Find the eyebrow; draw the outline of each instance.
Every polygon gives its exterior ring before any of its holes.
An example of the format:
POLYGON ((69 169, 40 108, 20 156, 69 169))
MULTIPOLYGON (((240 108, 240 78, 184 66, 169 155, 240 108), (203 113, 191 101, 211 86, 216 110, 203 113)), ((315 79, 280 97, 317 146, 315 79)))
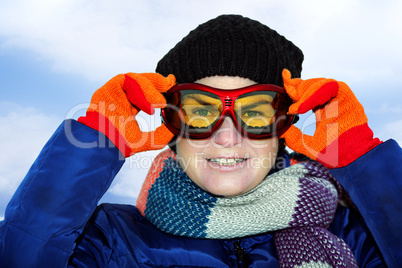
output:
MULTIPOLYGON (((198 103, 204 105, 212 106, 221 104, 221 101, 212 97, 207 96, 203 95, 201 98, 197 96, 190 95, 186 95, 184 99, 188 98, 192 99, 198 103), (205 101, 207 100, 202 100, 203 98, 202 97, 206 97, 204 99, 207 98, 216 101, 216 104, 209 102, 205 101)), ((183 104, 183 101, 182 102, 183 104)))
POLYGON ((245 105, 243 104, 241 108, 243 109, 247 109, 254 108, 261 105, 265 104, 269 104, 273 102, 270 101, 266 101, 262 102, 259 102, 247 105, 245 105))

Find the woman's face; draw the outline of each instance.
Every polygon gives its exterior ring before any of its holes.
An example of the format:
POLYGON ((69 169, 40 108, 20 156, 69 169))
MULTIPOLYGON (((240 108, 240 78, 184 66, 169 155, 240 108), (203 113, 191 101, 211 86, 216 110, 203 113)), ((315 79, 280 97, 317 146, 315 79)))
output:
MULTIPOLYGON (((276 138, 261 140, 252 140, 242 137, 237 131, 232 120, 227 116, 219 129, 209 139, 197 140, 185 139, 179 137, 177 141, 177 154, 180 164, 192 181, 204 190, 212 194, 222 196, 235 196, 246 192, 252 189, 256 186, 264 179, 275 162, 278 149, 278 139, 276 138)), ((256 83, 248 79, 238 77, 220 76, 214 76, 201 79, 195 82, 212 87, 223 89, 234 89, 256 84, 256 83)))

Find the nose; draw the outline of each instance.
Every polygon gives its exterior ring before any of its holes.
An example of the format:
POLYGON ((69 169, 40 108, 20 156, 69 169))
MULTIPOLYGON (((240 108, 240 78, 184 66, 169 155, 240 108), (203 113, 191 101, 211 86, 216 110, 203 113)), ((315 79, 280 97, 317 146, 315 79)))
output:
POLYGON ((231 118, 227 117, 226 117, 223 122, 219 129, 216 131, 212 137, 212 142, 220 146, 229 148, 234 146, 240 144, 242 140, 242 136, 241 135, 237 130, 231 118))

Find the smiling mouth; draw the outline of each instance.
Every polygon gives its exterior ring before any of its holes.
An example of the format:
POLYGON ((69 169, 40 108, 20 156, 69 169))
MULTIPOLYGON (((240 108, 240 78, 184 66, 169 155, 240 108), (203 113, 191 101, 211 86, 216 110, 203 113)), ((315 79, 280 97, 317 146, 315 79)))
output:
POLYGON ((246 158, 207 158, 206 160, 210 162, 218 164, 224 166, 228 166, 235 165, 244 161, 248 159, 246 158))

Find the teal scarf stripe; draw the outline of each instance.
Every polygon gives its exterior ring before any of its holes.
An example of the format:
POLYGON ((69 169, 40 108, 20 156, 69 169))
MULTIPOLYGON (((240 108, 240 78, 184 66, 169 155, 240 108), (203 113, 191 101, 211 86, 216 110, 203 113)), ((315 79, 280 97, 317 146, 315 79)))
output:
POLYGON ((145 213, 146 217, 163 231, 171 234, 184 236, 206 238, 206 224, 212 209, 216 203, 217 199, 203 191, 191 181, 179 165, 178 162, 171 158, 164 160, 164 166, 158 178, 149 190, 145 213), (188 214, 187 218, 192 220, 183 223, 183 214, 188 214), (179 195, 183 198, 178 199, 179 195), (166 204, 161 205, 162 201, 166 204))

